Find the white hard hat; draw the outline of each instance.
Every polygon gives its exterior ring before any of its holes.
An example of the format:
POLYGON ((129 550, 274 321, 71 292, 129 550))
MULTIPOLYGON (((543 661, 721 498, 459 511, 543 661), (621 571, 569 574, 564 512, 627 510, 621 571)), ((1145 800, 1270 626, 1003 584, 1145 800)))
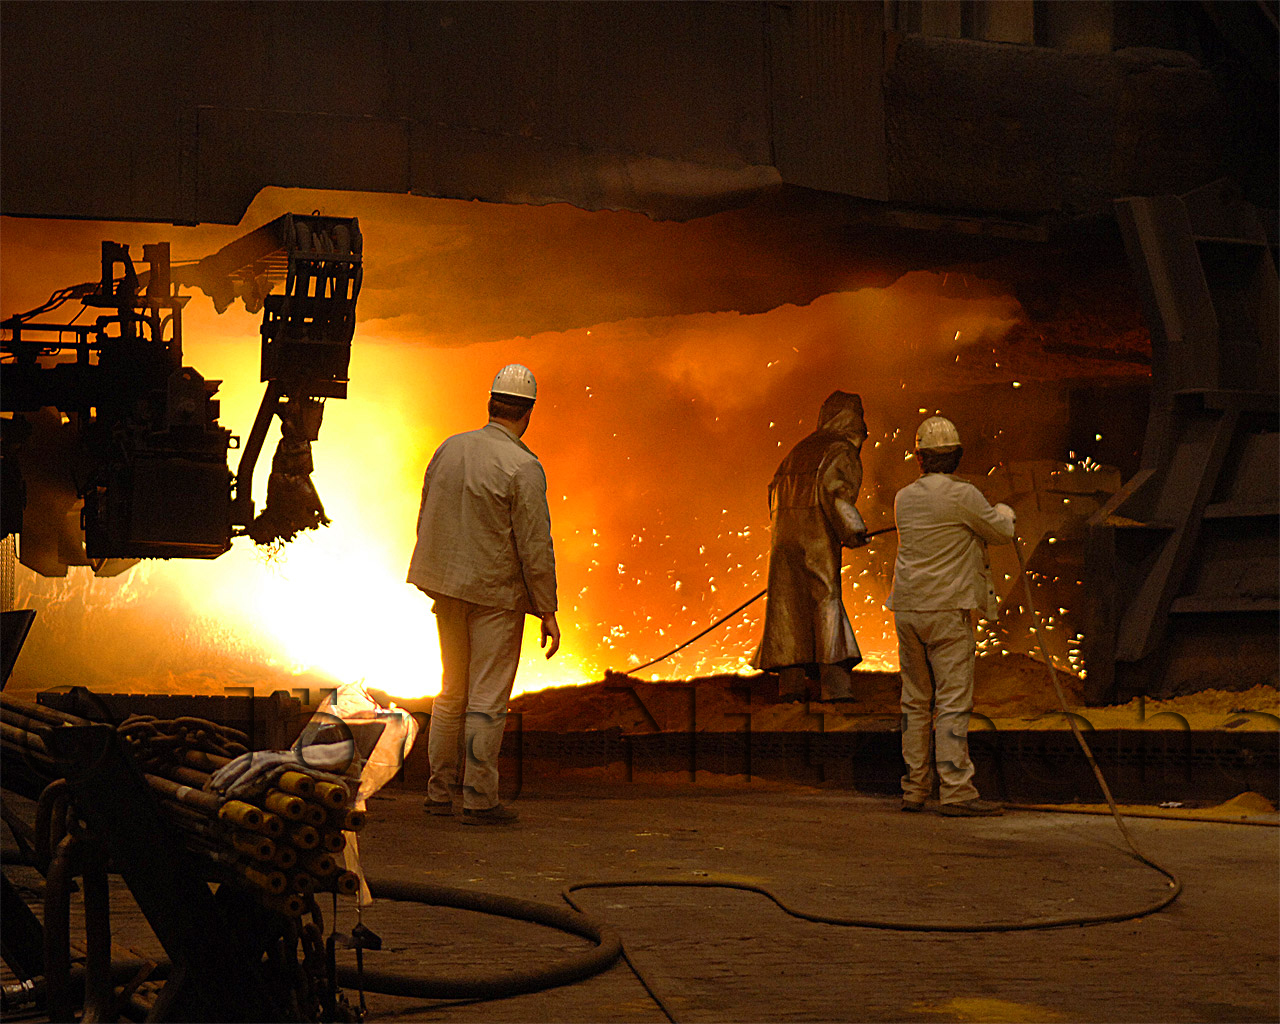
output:
POLYGON ((923 421, 916 433, 916 450, 925 451, 951 451, 961 447, 961 441, 955 425, 947 418, 940 416, 934 416, 923 421))
POLYGON ((499 370, 494 379, 491 389, 491 394, 512 396, 536 401, 537 385, 533 373, 522 364, 512 363, 499 370))

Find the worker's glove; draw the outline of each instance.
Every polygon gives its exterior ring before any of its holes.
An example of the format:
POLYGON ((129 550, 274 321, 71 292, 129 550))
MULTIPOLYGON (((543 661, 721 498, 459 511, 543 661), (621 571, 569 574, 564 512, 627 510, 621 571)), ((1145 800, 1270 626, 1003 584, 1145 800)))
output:
POLYGON ((840 521, 837 525, 837 533, 846 538, 843 543, 843 547, 852 548, 863 546, 868 542, 866 526, 861 516, 852 502, 843 497, 837 496, 834 503, 835 509, 840 521))
POLYGON ((1006 517, 1012 520, 1016 519, 1016 515, 1013 509, 1008 505, 1004 503, 997 503, 994 507, 994 509, 1006 517))

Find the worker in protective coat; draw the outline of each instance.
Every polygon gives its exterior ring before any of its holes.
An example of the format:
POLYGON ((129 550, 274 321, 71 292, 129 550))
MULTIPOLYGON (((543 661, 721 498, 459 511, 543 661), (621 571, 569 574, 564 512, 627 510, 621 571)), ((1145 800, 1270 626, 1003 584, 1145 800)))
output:
POLYGON ((867 434, 860 396, 836 390, 822 403, 817 430, 799 442, 781 463, 769 487, 772 537, 764 634, 754 662, 758 669, 779 672, 779 700, 804 700, 811 680, 820 682, 822 700, 852 700, 852 669, 862 658, 843 604, 841 581, 842 549, 866 544, 866 527, 855 506, 862 478, 860 451, 867 434))

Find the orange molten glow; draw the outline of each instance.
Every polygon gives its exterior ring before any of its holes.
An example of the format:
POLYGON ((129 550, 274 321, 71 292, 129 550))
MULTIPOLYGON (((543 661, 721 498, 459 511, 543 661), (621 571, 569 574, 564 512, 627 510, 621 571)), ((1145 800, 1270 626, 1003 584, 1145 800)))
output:
MULTIPOLYGON (((767 484, 786 450, 815 427, 820 402, 835 388, 862 393, 869 427, 861 511, 871 529, 892 524, 892 493, 916 472, 904 459, 922 400, 912 376, 998 341, 1021 314, 1016 302, 1004 296, 955 297, 938 274, 914 273, 885 288, 832 292, 809 303, 752 315, 728 312, 623 320, 578 329, 454 347, 431 346, 397 320, 386 293, 377 302, 384 315, 360 323, 353 348, 349 399, 328 402, 315 456, 314 480, 333 524, 270 554, 241 539, 219 560, 147 562, 116 579, 94 579, 78 568, 65 581, 20 574, 17 606, 36 607, 50 636, 34 636, 14 678, 19 687, 81 682, 105 688, 112 680, 197 672, 216 663, 271 667, 273 689, 281 673, 306 672, 335 682, 361 679, 405 699, 439 691, 439 657, 429 599, 405 583, 424 467, 440 440, 484 423, 488 384, 497 367, 514 360, 528 364, 538 377, 540 398, 525 440, 546 466, 558 567, 563 647, 549 662, 538 649, 536 621, 530 618, 516 692, 599 679, 608 667, 622 672, 677 645, 765 586, 769 541, 767 484)), ((221 379, 222 424, 246 434, 259 401, 257 320, 238 305, 221 317, 198 295, 186 313, 186 361, 209 379, 221 379)), ((895 549, 889 537, 846 555, 845 600, 868 668, 897 667, 890 614, 883 609, 895 549)), ((670 660, 641 673, 647 679, 748 671, 765 608, 759 603, 670 660)), ((253 493, 260 504, 265 497, 269 457, 261 459, 253 493)), ((239 670, 238 681, 255 684, 252 667, 239 670)), ((402 308, 412 308, 416 293, 406 286, 402 308)))

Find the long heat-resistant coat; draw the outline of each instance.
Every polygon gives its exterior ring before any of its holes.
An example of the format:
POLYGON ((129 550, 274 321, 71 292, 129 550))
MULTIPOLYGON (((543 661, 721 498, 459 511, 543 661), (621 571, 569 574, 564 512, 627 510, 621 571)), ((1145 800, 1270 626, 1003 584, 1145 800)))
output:
POLYGON ((842 602, 841 580, 842 548, 865 544, 865 526, 855 507, 862 476, 860 449, 866 433, 860 396, 836 391, 824 402, 819 418, 819 429, 798 443, 781 463, 770 486, 772 542, 769 565, 768 594, 763 637, 755 658, 756 667, 767 670, 809 664, 856 664, 862 658, 842 602))

